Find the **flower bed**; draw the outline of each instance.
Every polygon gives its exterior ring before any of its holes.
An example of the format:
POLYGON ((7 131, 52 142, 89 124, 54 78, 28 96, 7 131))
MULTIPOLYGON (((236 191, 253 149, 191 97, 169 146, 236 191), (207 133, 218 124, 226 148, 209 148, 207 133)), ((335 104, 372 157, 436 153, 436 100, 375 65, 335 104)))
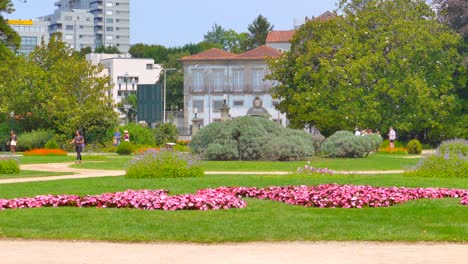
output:
POLYGON ((67 152, 63 150, 59 149, 34 149, 27 151, 23 152, 23 155, 26 156, 66 156, 67 154, 67 152))
POLYGON ((42 195, 30 198, 0 199, 0 210, 20 208, 55 207, 64 206, 110 208, 136 208, 148 210, 212 210, 236 208, 243 208, 247 204, 240 198, 249 197, 265 200, 273 200, 292 205, 299 205, 308 207, 337 208, 387 207, 404 203, 410 200, 425 199, 437 199, 449 197, 454 198, 462 198, 461 204, 468 205, 468 190, 439 188, 411 188, 359 186, 349 185, 326 184, 317 186, 291 186, 260 188, 252 187, 222 187, 215 189, 206 189, 200 190, 195 194, 189 194, 169 196, 167 190, 128 190, 124 192, 108 193, 81 197, 74 195, 42 195))

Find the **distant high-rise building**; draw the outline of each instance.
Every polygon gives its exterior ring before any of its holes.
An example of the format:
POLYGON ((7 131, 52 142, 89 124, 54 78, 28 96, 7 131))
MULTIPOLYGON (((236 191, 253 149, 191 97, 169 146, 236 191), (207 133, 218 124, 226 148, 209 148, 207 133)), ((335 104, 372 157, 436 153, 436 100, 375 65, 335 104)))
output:
POLYGON ((17 53, 27 54, 34 50, 35 47, 40 44, 43 39, 46 44, 49 40, 48 27, 49 23, 39 20, 8 20, 7 22, 12 28, 14 30, 20 35, 21 39, 20 47, 17 53))
POLYGON ((58 7, 53 14, 40 18, 50 22, 49 33, 61 32, 63 37, 63 41, 68 43, 72 47, 77 50, 86 47, 96 48, 102 46, 116 46, 121 52, 126 53, 130 48, 130 0, 60 0, 54 4, 58 7))

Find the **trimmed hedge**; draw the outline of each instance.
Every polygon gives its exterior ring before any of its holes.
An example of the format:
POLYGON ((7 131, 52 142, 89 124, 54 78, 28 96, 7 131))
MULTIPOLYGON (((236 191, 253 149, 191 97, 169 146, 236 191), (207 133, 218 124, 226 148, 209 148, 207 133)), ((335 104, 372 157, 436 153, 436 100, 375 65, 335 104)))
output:
POLYGON ((0 174, 18 174, 20 171, 19 165, 17 160, 13 158, 9 157, 0 157, 0 174))
POLYGON ((339 131, 334 134, 325 140, 321 148, 321 154, 328 157, 339 158, 357 158, 361 157, 366 156, 371 152, 377 151, 382 142, 382 139, 379 135, 375 134, 360 136, 355 136, 353 132, 347 131, 339 131))
POLYGON ((310 157, 314 155, 313 139, 311 135, 301 131, 285 128, 263 117, 251 117, 247 116, 233 119, 223 123, 213 123, 201 129, 193 138, 189 145, 194 153, 201 154, 204 159, 215 160, 278 160, 301 159, 310 157))
POLYGON ((414 140, 410 140, 407 145, 407 149, 409 154, 421 154, 422 152, 422 146, 420 142, 416 139, 412 139, 414 140))

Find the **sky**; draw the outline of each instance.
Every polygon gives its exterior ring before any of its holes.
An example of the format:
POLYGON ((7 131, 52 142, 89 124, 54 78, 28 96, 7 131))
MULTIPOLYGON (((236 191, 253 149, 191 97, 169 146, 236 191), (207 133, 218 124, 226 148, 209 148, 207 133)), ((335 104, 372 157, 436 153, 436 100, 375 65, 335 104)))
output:
MULTIPOLYGON (((204 34, 211 30, 215 23, 228 30, 232 29, 238 32, 247 32, 248 25, 260 14, 267 18, 269 22, 273 25, 275 30, 288 30, 293 29, 295 20, 303 20, 306 16, 310 18, 335 9, 337 0, 233 0, 229 1, 221 0, 131 0, 130 10, 130 26, 131 44, 141 43, 148 44, 159 44, 168 47, 181 46, 190 43, 197 43, 203 40, 204 34)), ((46 15, 52 14, 55 9, 54 4, 56 0, 12 0, 16 10, 13 14, 4 14, 5 18, 16 19, 31 19, 46 15)))

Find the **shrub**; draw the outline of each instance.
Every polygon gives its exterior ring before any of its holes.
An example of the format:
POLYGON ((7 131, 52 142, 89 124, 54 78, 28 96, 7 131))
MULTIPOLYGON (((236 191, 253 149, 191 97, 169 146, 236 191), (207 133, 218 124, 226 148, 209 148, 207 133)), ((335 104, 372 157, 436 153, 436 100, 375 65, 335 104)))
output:
MULTIPOLYGON (((130 141, 134 144, 139 144, 152 146, 156 146, 156 142, 154 130, 150 129, 151 128, 146 128, 134 123, 129 123, 124 126, 120 127, 119 128, 119 129, 122 134, 122 143, 123 141, 123 131, 128 130, 129 132, 130 137, 130 141)), ((113 130, 109 130, 107 134, 108 134, 108 138, 110 142, 112 140, 115 129, 113 130)))
POLYGON ((178 138, 178 131, 176 126, 172 123, 164 123, 162 124, 158 124, 154 130, 156 144, 159 145, 159 146, 169 142, 176 142, 178 138))
POLYGON ((38 131, 33 131, 26 133, 24 133, 18 136, 19 143, 17 146, 17 150, 21 151, 25 150, 29 150, 39 148, 43 148, 45 145, 50 139, 54 137, 54 132, 50 130, 36 130, 38 131))
POLYGON ((408 154, 408 150, 405 148, 400 147, 396 147, 392 149, 389 147, 385 147, 387 148, 381 148, 377 151, 380 153, 387 154, 399 154, 406 155, 408 154))
POLYGON ((468 178, 468 140, 451 140, 443 142, 436 151, 435 154, 423 158, 412 170, 405 172, 405 176, 430 177, 455 177, 468 178))
POLYGON ((356 158, 361 157, 365 155, 367 156, 370 152, 376 151, 377 146, 381 144, 382 139, 377 135, 355 136, 353 132, 347 131, 339 131, 334 134, 325 140, 321 148, 321 153, 326 156, 335 158, 336 157, 343 157, 356 158))
POLYGON ((51 139, 46 143, 44 148, 47 149, 60 149, 60 147, 58 143, 53 139, 51 139))
POLYGON ((9 157, 0 157, 0 174, 18 174, 20 171, 19 165, 17 160, 13 158, 9 157))
POLYGON ((201 129, 193 138, 189 145, 194 152, 202 155, 205 159, 225 160, 229 159, 254 160, 266 159, 277 160, 287 160, 290 158, 300 158, 309 157, 314 154, 313 141, 312 136, 304 132, 285 128, 265 118, 259 117, 239 117, 223 123, 213 123, 201 129))
POLYGON ((116 149, 117 154, 122 155, 129 155, 133 152, 134 148, 134 145, 133 147, 132 143, 124 141, 125 142, 120 142, 122 143, 118 146, 117 147, 117 151, 116 149))
POLYGON ((134 158, 128 165, 126 173, 126 177, 133 178, 161 178, 196 177, 203 176, 204 174, 199 158, 188 153, 183 153, 171 150, 163 150, 158 151, 156 150, 150 150, 134 158))
MULTIPOLYGON (((389 140, 387 139, 385 140, 383 140, 380 146, 380 149, 384 149, 389 148, 390 144, 389 145, 389 140)), ((397 148, 403 148, 404 146, 404 145, 401 141, 395 140, 394 143, 394 147, 397 148)))
POLYGON ((408 153, 411 154, 421 154, 422 150, 422 146, 420 142, 416 139, 412 139, 414 140, 410 140, 407 145, 408 153))
POLYGON ((63 150, 59 149, 34 149, 32 150, 31 150, 23 152, 23 155, 26 156, 67 156, 67 152, 63 150))

